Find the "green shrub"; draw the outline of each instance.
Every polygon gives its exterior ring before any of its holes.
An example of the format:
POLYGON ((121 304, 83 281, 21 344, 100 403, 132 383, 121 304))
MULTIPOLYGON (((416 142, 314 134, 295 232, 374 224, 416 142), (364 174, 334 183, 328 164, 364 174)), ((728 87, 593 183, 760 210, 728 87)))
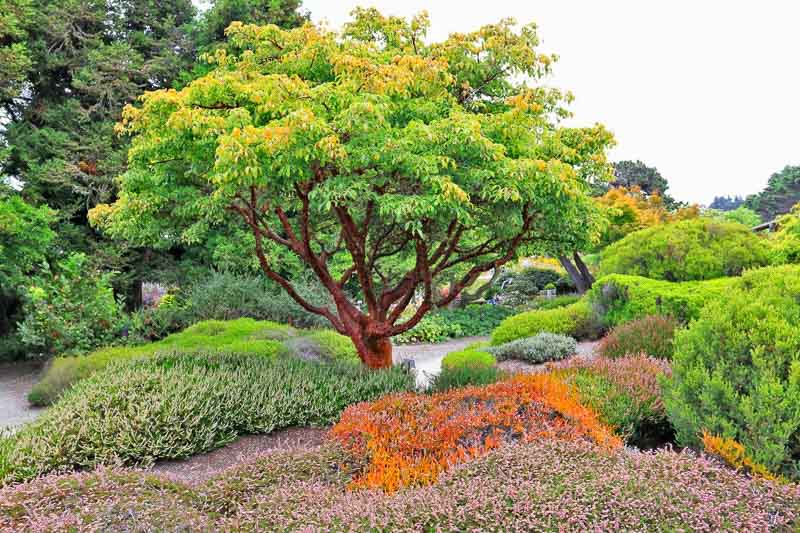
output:
POLYGON ((568 306, 545 310, 534 310, 512 316, 504 320, 492 333, 491 343, 497 345, 527 337, 531 337, 543 332, 569 335, 579 339, 587 339, 596 338, 602 333, 596 317, 587 300, 583 299, 568 306))
POLYGON ((488 349, 499 360, 515 359, 533 363, 541 363, 560 360, 575 354, 577 350, 577 343, 572 337, 550 333, 540 333, 534 336, 511 341, 488 349))
POLYGON ((343 409, 353 403, 373 400, 385 394, 414 388, 414 377, 398 368, 378 372, 344 362, 314 363, 283 357, 269 359, 247 355, 214 353, 189 355, 166 354, 115 365, 78 383, 36 421, 24 427, 0 447, 6 471, 0 473, 0 481, 23 480, 46 473, 88 468, 98 465, 147 465, 158 459, 181 458, 215 449, 245 434, 259 434, 290 426, 327 425, 335 422, 343 409))
POLYGON ((672 358, 674 348, 673 344, 675 332, 680 325, 675 318, 655 315, 635 320, 616 327, 602 340, 598 347, 598 353, 605 357, 616 358, 628 355, 645 354, 659 358, 668 360, 672 358))
POLYGON ((500 380, 503 374, 495 366, 475 365, 465 365, 467 366, 443 367, 441 372, 432 379, 428 390, 431 392, 442 392, 456 388, 460 388, 468 386, 479 386, 492 384, 500 380))
POLYGON ((723 297, 739 278, 723 278, 712 280, 676 283, 635 276, 619 275, 610 275, 596 281, 587 297, 597 316, 601 317, 603 324, 608 328, 651 315, 671 316, 683 324, 699 316, 700 311, 707 302, 723 297))
POLYGON ((546 299, 548 298, 540 298, 531 303, 533 309, 542 310, 556 309, 556 308, 568 306, 579 301, 581 297, 580 295, 562 295, 554 298, 546 299))
MULTIPOLYGON (((158 342, 140 345, 103 348, 86 355, 73 357, 60 357, 52 360, 43 378, 33 387, 28 400, 35 405, 50 405, 68 388, 78 381, 87 377, 116 361, 140 358, 166 352, 190 352, 197 351, 238 352, 269 357, 292 351, 288 341, 295 336, 303 336, 306 332, 272 322, 244 318, 231 321, 210 320, 196 324, 179 333, 174 334, 158 342)), ((347 358, 349 339, 332 332, 313 330, 310 334, 310 342, 320 354, 335 358, 347 358)))
MULTIPOLYGON (((299 327, 326 327, 331 326, 325 318, 305 310, 298 304, 282 289, 262 276, 242 276, 229 273, 215 273, 191 287, 185 297, 185 306, 191 322, 195 322, 214 319, 221 320, 230 320, 244 317, 290 324, 299 327)), ((330 296, 319 284, 308 280, 293 280, 293 285, 304 298, 316 305, 331 306, 330 296)))
POLYGON ((632 233, 621 240, 609 246, 603 251, 600 266, 601 275, 616 274, 637 275, 649 278, 677 282, 682 281, 703 280, 740 275, 744 270, 769 265, 769 245, 747 227, 738 223, 722 222, 707 218, 699 218, 656 226, 632 233))
POLYGON ((520 272, 508 271, 498 278, 491 293, 494 298, 506 305, 515 306, 526 305, 538 296, 540 291, 546 288, 554 288, 561 292, 568 292, 575 289, 574 284, 568 276, 550 268, 529 267, 520 272))
POLYGON ((700 432, 704 431, 740 442, 750 457, 774 471, 800 479, 800 326, 800 266, 782 266, 747 272, 722 298, 708 303, 698 319, 676 336, 672 379, 666 384, 665 403, 679 441, 683 445, 700 446, 700 432))
POLYGON ((773 263, 778 264, 793 264, 800 263, 800 203, 793 207, 790 213, 783 216, 778 219, 778 230, 770 236, 773 247, 773 263))
POLYGON ((361 361, 351 339, 332 330, 314 330, 304 337, 317 344, 323 357, 330 359, 357 362, 361 361))
POLYGON ((467 366, 473 367, 482 366, 487 367, 494 366, 497 362, 494 356, 489 352, 476 349, 464 349, 464 350, 452 352, 446 355, 442 361, 442 368, 450 369, 467 366))
POLYGON ((20 323, 18 331, 29 355, 39 357, 50 357, 61 354, 74 354, 121 340, 123 310, 122 303, 115 300, 111 284, 112 274, 92 271, 85 254, 74 254, 59 262, 56 270, 52 271, 45 265, 43 273, 35 278, 27 289, 23 310, 24 320, 20 323))
POLYGON ((434 343, 453 338, 488 335, 501 321, 514 313, 512 309, 503 306, 486 304, 473 304, 461 309, 446 309, 426 315, 414 328, 393 338, 394 342, 398 344, 421 342, 434 343))

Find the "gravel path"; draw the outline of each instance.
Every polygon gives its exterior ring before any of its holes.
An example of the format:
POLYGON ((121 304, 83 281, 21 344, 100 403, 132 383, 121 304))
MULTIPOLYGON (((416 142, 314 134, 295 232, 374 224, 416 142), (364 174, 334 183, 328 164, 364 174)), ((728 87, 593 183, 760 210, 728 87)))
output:
POLYGON ((148 471, 164 475, 173 480, 189 484, 199 484, 229 468, 250 460, 257 456, 279 451, 298 450, 311 450, 321 445, 329 428, 299 427, 280 430, 264 435, 251 435, 242 437, 227 446, 211 452, 180 460, 159 461, 148 471))
POLYGON ((461 350, 473 343, 488 340, 488 337, 467 337, 434 344, 415 344, 394 346, 393 357, 396 364, 406 359, 414 360, 417 373, 417 386, 425 386, 431 379, 441 371, 441 361, 448 353, 461 350))
POLYGON ((42 369, 42 365, 28 362, 6 363, 0 364, 0 429, 7 427, 16 427, 35 418, 44 411, 44 409, 31 407, 27 400, 27 396, 33 384, 37 381, 42 369))

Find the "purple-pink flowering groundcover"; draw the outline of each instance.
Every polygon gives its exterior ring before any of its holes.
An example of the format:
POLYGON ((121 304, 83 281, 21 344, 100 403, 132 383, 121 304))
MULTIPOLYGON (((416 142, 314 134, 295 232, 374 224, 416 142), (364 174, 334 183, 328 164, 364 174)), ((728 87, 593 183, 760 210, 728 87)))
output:
POLYGON ((467 464, 459 465, 430 486, 405 488, 392 496, 377 490, 347 490, 347 484, 359 466, 333 447, 306 453, 276 453, 235 468, 201 486, 189 487, 130 470, 109 470, 49 477, 0 490, 0 529, 12 531, 68 530, 307 531, 664 531, 796 531, 800 524, 800 486, 749 478, 707 457, 685 452, 603 451, 586 442, 542 442, 509 445, 467 464))

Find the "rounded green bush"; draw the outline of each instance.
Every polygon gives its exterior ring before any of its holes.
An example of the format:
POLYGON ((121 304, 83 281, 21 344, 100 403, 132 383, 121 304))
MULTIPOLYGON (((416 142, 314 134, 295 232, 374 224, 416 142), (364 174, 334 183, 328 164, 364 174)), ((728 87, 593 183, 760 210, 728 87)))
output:
POLYGON ((577 342, 571 337, 563 335, 550 333, 540 333, 535 336, 516 340, 488 349, 500 360, 515 359, 533 363, 541 363, 560 360, 575 354, 577 350, 577 342))
POLYGON ((446 355, 442 361, 442 367, 450 369, 464 367, 490 367, 495 365, 497 361, 491 353, 477 349, 467 349, 453 352, 446 355))
POLYGON ((505 319, 492 333, 491 338, 492 345, 498 345, 518 339, 534 336, 542 332, 569 335, 580 339, 595 338, 599 335, 600 331, 593 313, 588 301, 584 299, 570 305, 553 309, 528 311, 505 319))
POLYGON ((696 321, 676 336, 672 379, 666 383, 665 404, 680 444, 700 447, 700 434, 705 431, 741 442, 752 458, 774 472, 796 477, 800 471, 800 326, 800 265, 760 269, 746 273, 724 297, 709 303, 696 321))
POLYGON ((322 356, 329 359, 356 362, 360 361, 357 351, 351 339, 332 330, 315 330, 303 336, 317 345, 322 356))
POLYGON ((700 218, 656 226, 632 233, 621 240, 607 247, 602 253, 600 264, 600 275, 617 274, 636 275, 658 280, 675 281, 705 280, 729 276, 737 276, 747 269, 769 265, 770 259, 770 249, 766 242, 744 225, 705 218, 700 218))

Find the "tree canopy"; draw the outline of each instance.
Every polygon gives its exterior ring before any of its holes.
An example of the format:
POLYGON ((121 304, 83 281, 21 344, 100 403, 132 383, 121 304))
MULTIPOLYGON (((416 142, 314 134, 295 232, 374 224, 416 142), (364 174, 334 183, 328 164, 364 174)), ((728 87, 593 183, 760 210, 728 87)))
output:
POLYGON ((293 30, 233 23, 227 30, 230 47, 214 52, 214 70, 180 90, 166 89, 145 93, 139 106, 127 106, 119 131, 133 136, 128 170, 120 179, 119 200, 93 209, 92 220, 115 237, 167 246, 204 241, 215 226, 233 218, 250 231, 262 270, 305 308, 326 317, 337 330, 352 337, 363 361, 374 368, 391 364, 391 337, 412 328, 429 310, 446 305, 481 274, 514 259, 520 249, 542 248, 567 234, 589 239, 598 231, 585 222, 596 208, 588 193, 590 183, 609 174, 605 151, 613 139, 604 127, 568 128, 560 124, 571 96, 537 82, 549 74, 555 57, 539 53, 535 25, 517 28, 511 19, 427 45, 425 13, 410 20, 383 16, 374 9, 358 9, 340 35, 309 24, 293 30), (287 249, 320 279, 335 301, 335 309, 320 308, 304 300, 280 271, 273 251, 287 249), (447 296, 434 293, 435 281, 468 264, 447 296), (342 287, 351 279, 357 280, 363 302, 349 300, 342 287), (414 312, 406 312, 417 293, 421 298, 414 312), (403 266, 398 276, 387 274, 403 266))
POLYGON ((747 198, 745 202, 745 206, 758 212, 764 221, 771 221, 780 215, 788 213, 794 205, 800 202, 800 166, 786 166, 782 171, 774 173, 770 178, 764 190, 747 198))

